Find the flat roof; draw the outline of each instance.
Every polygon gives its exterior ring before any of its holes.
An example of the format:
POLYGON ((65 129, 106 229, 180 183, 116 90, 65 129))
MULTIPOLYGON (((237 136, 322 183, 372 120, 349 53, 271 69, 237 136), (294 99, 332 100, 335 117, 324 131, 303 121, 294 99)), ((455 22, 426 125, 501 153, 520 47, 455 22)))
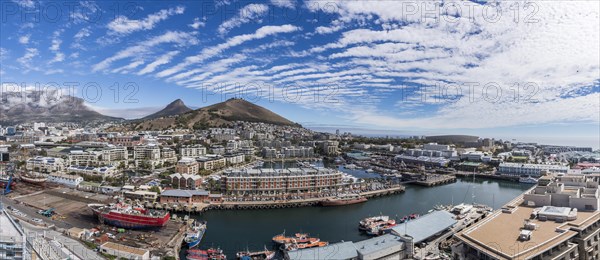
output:
MULTIPOLYGON (((0 228, 0 241, 8 242, 7 241, 18 243, 22 242, 24 238, 20 231, 19 230, 13 223, 10 218, 4 210, 0 208, 0 226, 3 228, 0 228)), ((1 204, 0 207, 2 207, 1 204)))
POLYGON ((464 230, 455 236, 459 239, 482 252, 497 258, 513 258, 525 259, 535 256, 564 241, 577 234, 571 227, 580 228, 587 226, 597 220, 600 215, 600 211, 590 212, 578 212, 577 219, 572 221, 566 221, 562 223, 558 223, 554 221, 541 221, 537 219, 530 220, 530 222, 536 225, 537 229, 532 232, 530 240, 521 242, 518 238, 524 225, 524 221, 529 219, 534 207, 520 206, 522 199, 511 206, 517 206, 515 211, 511 213, 503 213, 499 210, 477 224, 464 230), (557 230, 562 230, 562 232, 557 232, 557 230))
POLYGON ((137 255, 142 256, 148 252, 150 252, 148 250, 140 249, 141 248, 136 248, 124 245, 111 242, 105 242, 105 243, 101 245, 101 247, 123 252, 127 252, 128 253, 137 255))
POLYGON ((372 238, 370 239, 364 240, 354 243, 357 251, 362 255, 368 255, 391 247, 402 246, 404 243, 399 236, 391 234, 387 234, 381 236, 372 238))
POLYGON ((345 259, 352 259, 358 257, 358 254, 353 242, 341 242, 339 243, 331 244, 327 246, 299 250, 293 251, 288 252, 289 259, 294 260, 304 260, 308 259, 313 260, 345 259))
POLYGON ((422 216, 418 219, 409 221, 404 224, 400 224, 393 228, 394 232, 399 235, 403 235, 407 234, 413 238, 414 243, 419 243, 426 240, 432 236, 451 227, 458 222, 454 219, 455 215, 445 210, 440 211, 435 211, 422 216))

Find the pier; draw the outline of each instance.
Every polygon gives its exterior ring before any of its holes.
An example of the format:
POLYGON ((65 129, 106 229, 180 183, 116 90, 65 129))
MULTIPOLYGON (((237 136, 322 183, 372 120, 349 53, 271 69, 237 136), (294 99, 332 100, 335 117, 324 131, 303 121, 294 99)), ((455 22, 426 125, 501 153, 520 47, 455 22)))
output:
POLYGON ((411 182, 417 185, 429 187, 446 184, 455 182, 456 180, 456 176, 450 175, 434 175, 436 176, 431 175, 427 175, 426 179, 418 180, 411 182))

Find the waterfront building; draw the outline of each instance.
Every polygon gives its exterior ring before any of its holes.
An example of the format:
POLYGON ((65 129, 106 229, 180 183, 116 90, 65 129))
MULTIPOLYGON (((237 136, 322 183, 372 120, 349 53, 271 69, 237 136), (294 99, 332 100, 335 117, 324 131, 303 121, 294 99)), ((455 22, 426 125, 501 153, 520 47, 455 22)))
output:
POLYGON ((26 245, 26 240, 25 233, 20 224, 15 221, 4 209, 2 204, 0 202, 0 259, 13 260, 29 259, 29 254, 26 245))
POLYGON ((447 166, 450 161, 449 159, 441 157, 437 157, 419 156, 418 157, 406 155, 398 155, 394 157, 394 160, 398 161, 402 161, 409 164, 423 165, 439 167, 443 167, 447 166))
POLYGON ((585 147, 565 146, 546 145, 542 145, 542 148, 545 154, 555 154, 567 152, 591 152, 593 151, 592 147, 585 147))
POLYGON ((124 198, 133 200, 146 201, 153 202, 157 200, 158 196, 156 192, 140 190, 136 190, 138 191, 124 191, 123 194, 124 198))
POLYGON ((152 161, 161 159, 160 158, 160 149, 158 145, 153 144, 150 144, 146 145, 138 145, 134 147, 134 155, 133 159, 137 161, 140 160, 148 160, 152 161))
POLYGON ((598 211, 598 182, 591 182, 585 178, 566 176, 554 180, 548 176, 544 176, 538 187, 512 201, 501 210, 496 211, 482 221, 465 229, 454 237, 460 241, 452 246, 453 259, 554 259, 558 260, 567 259, 599 259, 600 221, 600 211, 598 211))
POLYGON ((227 165, 233 165, 243 163, 245 162, 245 155, 241 153, 236 153, 234 154, 225 154, 224 157, 227 165))
POLYGON ((109 142, 110 143, 117 146, 132 147, 136 146, 142 143, 144 139, 143 138, 142 136, 118 136, 110 139, 109 142))
POLYGON ((160 203, 175 203, 184 204, 201 203, 205 203, 209 201, 209 192, 204 190, 188 190, 172 189, 163 191, 160 195, 160 203))
POLYGON ((195 159, 188 157, 184 157, 178 161, 176 167, 176 172, 182 174, 189 174, 193 175, 198 174, 199 169, 199 165, 197 161, 195 159))
POLYGON ((533 164, 511 163, 502 163, 499 165, 498 172, 500 174, 506 175, 521 176, 528 176, 537 177, 541 176, 541 172, 545 172, 562 173, 566 174, 569 170, 568 166, 561 165, 541 164, 533 164))
POLYGON ((336 170, 323 168, 289 168, 287 169, 244 169, 228 170, 224 171, 223 176, 221 180, 223 189, 232 194, 242 194, 257 193, 264 194, 306 192, 310 192, 321 191, 325 189, 334 190, 343 185, 342 178, 342 173, 336 170))
POLYGON ((121 244, 110 242, 106 242, 99 246, 99 251, 105 254, 116 256, 117 258, 121 258, 133 260, 141 260, 150 259, 150 250, 143 249, 136 247, 132 247, 121 244))
POLYGON ((184 174, 176 173, 169 175, 169 176, 171 184, 172 187, 194 189, 201 186, 202 182, 202 177, 198 175, 189 174, 183 173, 184 174))
POLYGON ((207 155, 196 158, 197 163, 198 162, 200 170, 201 169, 210 170, 224 167, 226 164, 226 159, 220 155, 214 154, 207 154, 207 155))
POLYGON ((83 178, 79 176, 59 173, 51 173, 48 177, 48 181, 51 182, 60 184, 65 185, 69 187, 77 187, 82 181, 83 183, 83 178))
POLYGON ((183 157, 194 157, 201 156, 206 154, 206 149, 204 146, 200 145, 192 145, 190 146, 185 146, 180 148, 180 156, 183 157))
POLYGON ((45 172, 55 172, 64 170, 65 164, 63 158, 46 157, 36 156, 38 157, 28 159, 26 163, 26 168, 28 171, 45 172))
POLYGON ((69 166, 66 170, 67 173, 73 173, 83 175, 98 175, 104 177, 113 176, 117 174, 117 168, 111 165, 107 165, 109 166, 96 167, 80 166, 69 166))

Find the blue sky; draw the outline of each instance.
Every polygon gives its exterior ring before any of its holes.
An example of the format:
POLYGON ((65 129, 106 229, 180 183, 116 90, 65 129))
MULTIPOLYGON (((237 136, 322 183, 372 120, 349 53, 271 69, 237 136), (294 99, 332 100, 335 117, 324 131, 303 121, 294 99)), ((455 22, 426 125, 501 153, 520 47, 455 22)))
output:
POLYGON ((401 134, 429 134, 466 133, 503 138, 543 139, 582 143, 600 147, 600 101, 599 3, 595 1, 545 1, 529 3, 518 1, 495 3, 460 1, 308 1, 286 0, 264 1, 187 1, 179 4, 171 1, 69 2, 25 0, 1 2, 0 74, 4 91, 16 91, 13 82, 31 88, 53 84, 63 89, 77 82, 74 95, 84 98, 89 106, 105 114, 130 118, 147 115, 179 97, 192 107, 200 107, 236 96, 248 99, 306 126, 348 129, 380 129, 401 134))

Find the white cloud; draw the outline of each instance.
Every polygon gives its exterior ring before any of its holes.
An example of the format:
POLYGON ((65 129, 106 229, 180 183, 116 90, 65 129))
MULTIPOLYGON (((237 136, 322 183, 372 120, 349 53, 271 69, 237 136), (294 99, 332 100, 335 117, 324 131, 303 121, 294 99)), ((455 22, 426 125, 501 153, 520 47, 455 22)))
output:
POLYGON ((194 34, 183 32, 169 31, 161 35, 156 36, 145 41, 141 42, 136 45, 127 48, 118 52, 112 56, 107 58, 93 66, 93 71, 95 72, 104 70, 108 68, 113 62, 124 59, 134 57, 138 57, 149 52, 150 52, 151 48, 158 45, 168 43, 174 44, 181 47, 183 46, 192 45, 198 44, 198 40, 195 38, 194 34))
POLYGON ((260 18, 265 15, 268 11, 268 6, 264 4, 248 4, 239 10, 238 14, 230 19, 222 23, 218 28, 218 32, 222 35, 228 33, 232 29, 240 26, 243 24, 248 23, 254 21, 260 21, 260 18))
POLYGON ((294 9, 295 7, 295 0, 271 0, 271 4, 275 5, 275 6, 283 8, 287 8, 294 9))
POLYGON ((180 6, 179 7, 160 10, 159 12, 149 15, 145 18, 140 20, 132 20, 122 15, 119 16, 108 24, 108 29, 112 32, 118 34, 124 35, 132 33, 137 31, 144 30, 148 30, 152 29, 160 22, 167 19, 170 16, 178 14, 183 14, 185 8, 180 6))
POLYGON ((200 27, 204 27, 206 25, 204 21, 201 21, 199 17, 198 17, 194 18, 194 19, 192 24, 189 24, 189 26, 196 30, 200 28, 200 27))
POLYGON ((24 35, 19 37, 18 41, 20 42, 18 43, 24 44, 28 44, 30 39, 30 35, 31 36, 29 33, 28 35, 24 35))
POLYGON ((229 39, 225 42, 215 46, 203 49, 198 55, 187 57, 184 62, 166 70, 164 70, 157 74, 158 77, 165 77, 179 72, 189 65, 201 62, 207 59, 215 56, 228 49, 242 44, 245 42, 263 38, 281 33, 288 33, 300 30, 302 28, 287 24, 286 25, 276 26, 264 26, 260 28, 253 34, 245 34, 236 36, 229 39))
POLYGON ((35 2, 32 0, 13 0, 13 1, 22 7, 27 8, 33 8, 35 6, 35 2))
POLYGON ((31 60, 39 55, 39 53, 38 49, 34 48, 27 48, 25 53, 24 56, 21 57, 17 59, 17 62, 21 64, 22 67, 26 69, 26 71, 33 70, 37 69, 35 67, 31 65, 31 60))
POLYGON ((8 52, 9 53, 7 49, 0 47, 0 61, 1 61, 5 60, 8 56, 8 52))
POLYGON ((157 59, 153 62, 149 64, 136 74, 141 75, 143 75, 155 71, 158 66, 166 64, 170 62, 174 56, 175 56, 181 52, 178 51, 172 51, 163 55, 157 59))

